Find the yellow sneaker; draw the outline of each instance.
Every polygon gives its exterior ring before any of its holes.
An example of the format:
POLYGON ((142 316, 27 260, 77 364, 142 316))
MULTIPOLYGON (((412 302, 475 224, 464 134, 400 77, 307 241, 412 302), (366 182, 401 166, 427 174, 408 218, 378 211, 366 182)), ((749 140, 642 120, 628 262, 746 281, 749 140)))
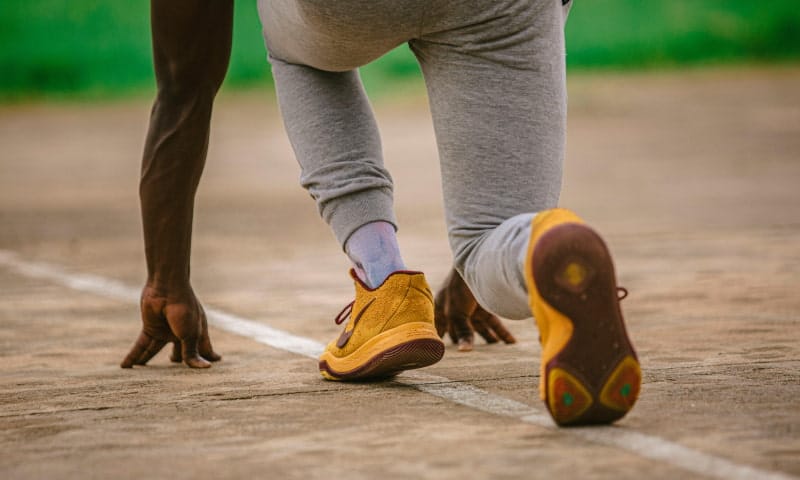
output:
POLYGON ((423 274, 419 272, 394 272, 377 289, 369 289, 351 269, 350 274, 355 283, 356 294, 354 302, 350 304, 337 316, 336 323, 340 324, 349 317, 346 327, 337 340, 330 342, 319 360, 320 373, 327 379, 340 381, 386 378, 405 370, 424 367, 438 362, 444 354, 444 345, 437 333, 434 324, 433 296, 423 274))
POLYGON ((612 259, 604 241, 574 213, 564 209, 554 209, 537 214, 533 221, 525 268, 530 305, 539 329, 542 348, 540 394, 554 420, 560 425, 610 423, 622 417, 633 407, 640 390, 641 372, 637 356, 627 335, 619 302, 627 292, 617 287, 612 259))

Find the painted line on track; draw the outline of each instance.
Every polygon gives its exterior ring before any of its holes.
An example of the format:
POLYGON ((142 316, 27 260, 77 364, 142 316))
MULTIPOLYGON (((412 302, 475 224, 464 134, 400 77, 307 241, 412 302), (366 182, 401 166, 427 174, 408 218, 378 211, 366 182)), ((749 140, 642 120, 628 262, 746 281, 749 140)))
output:
MULTIPOLYGON (((731 479, 800 480, 796 477, 780 472, 770 471, 736 463, 724 458, 701 452, 662 438, 637 432, 618 426, 571 428, 557 428, 546 411, 478 388, 471 385, 418 371, 405 372, 393 381, 448 401, 494 415, 515 418, 521 421, 594 443, 621 449, 641 457, 661 462, 688 471, 714 478, 731 479)), ((48 263, 27 261, 11 251, 0 250, 0 265, 27 277, 49 281, 76 290, 129 303, 138 303, 140 290, 115 280, 95 275, 71 272, 62 267, 48 263)), ((295 335, 237 315, 212 308, 206 308, 209 325, 245 337, 278 349, 315 359, 323 352, 324 345, 311 339, 295 335)))

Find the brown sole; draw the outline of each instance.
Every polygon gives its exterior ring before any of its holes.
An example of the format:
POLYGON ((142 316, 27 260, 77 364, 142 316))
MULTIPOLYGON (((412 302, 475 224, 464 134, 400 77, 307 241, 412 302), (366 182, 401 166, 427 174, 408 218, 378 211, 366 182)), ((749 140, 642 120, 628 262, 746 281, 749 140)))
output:
POLYGON ((545 366, 545 402, 555 421, 560 425, 608 424, 624 416, 633 406, 638 396, 641 383, 641 373, 637 357, 626 331, 620 306, 613 264, 609 251, 600 236, 587 226, 575 223, 568 223, 553 228, 542 236, 535 246, 532 268, 537 289, 543 300, 571 321, 574 330, 566 344, 545 366))
POLYGON ((319 362, 320 373, 326 378, 331 380, 350 381, 378 380, 388 378, 406 370, 421 368, 432 365, 440 361, 444 354, 444 343, 438 339, 415 339, 392 347, 375 355, 362 365, 355 369, 343 372, 332 369, 325 360, 319 362))

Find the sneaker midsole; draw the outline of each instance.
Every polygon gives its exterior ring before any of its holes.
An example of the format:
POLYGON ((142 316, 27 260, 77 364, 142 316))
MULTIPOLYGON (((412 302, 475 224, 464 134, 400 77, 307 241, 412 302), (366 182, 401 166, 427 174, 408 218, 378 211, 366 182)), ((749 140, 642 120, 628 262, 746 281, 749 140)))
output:
POLYGON ((353 352, 343 357, 338 357, 326 350, 320 357, 320 363, 326 362, 329 368, 338 372, 346 372, 354 370, 362 366, 381 353, 401 344, 420 339, 433 339, 441 341, 433 325, 426 322, 409 322, 381 333, 370 339, 353 352))

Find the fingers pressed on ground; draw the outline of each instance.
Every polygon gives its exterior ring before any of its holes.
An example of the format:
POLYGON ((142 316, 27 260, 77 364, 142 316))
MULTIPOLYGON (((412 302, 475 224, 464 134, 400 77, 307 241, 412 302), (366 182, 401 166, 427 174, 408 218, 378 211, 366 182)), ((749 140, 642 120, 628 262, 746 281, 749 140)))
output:
POLYGON ((490 344, 499 342, 498 338, 489 326, 479 317, 473 316, 471 323, 475 331, 484 338, 485 341, 490 344))
POLYGON ((181 346, 179 341, 173 341, 172 352, 170 358, 171 362, 176 363, 182 363, 182 357, 181 346))
POLYGON ((204 329, 201 335, 199 346, 199 352, 201 356, 211 362, 215 362, 220 361, 222 357, 214 351, 213 346, 212 346, 205 321, 203 325, 204 329))
POLYGON ((500 340, 507 344, 511 344, 516 343, 516 339, 510 331, 508 331, 499 318, 485 311, 482 311, 487 317, 481 321, 487 325, 500 340))
POLYGON ((463 352, 472 351, 474 344, 474 335, 472 326, 466 316, 450 316, 449 333, 452 340, 458 347, 458 350, 463 352))
POLYGON ((184 357, 184 364, 191 368, 198 369, 203 369, 210 368, 212 364, 209 361, 198 355, 193 357, 184 357))
POLYGON ((142 350, 140 355, 138 359, 133 364, 140 365, 144 365, 162 349, 167 342, 162 340, 158 340, 147 337, 147 335, 143 333, 142 335, 147 339, 147 343, 142 350))
POLYGON ((120 364, 121 368, 132 368, 136 359, 138 359, 141 354, 143 347, 140 346, 141 339, 144 334, 142 331, 139 336, 139 337, 130 350, 126 356, 120 364))
MULTIPOLYGON (((152 339, 142 331, 132 347, 120 365, 123 368, 131 368, 135 365, 143 365, 142 360, 146 355, 152 339)), ((153 353, 143 361, 145 362, 150 359, 156 353, 153 353)))
POLYGON ((184 358, 184 362, 188 367, 199 369, 203 369, 211 367, 211 362, 199 356, 188 358, 184 358))
POLYGON ((192 368, 209 368, 212 364, 198 353, 198 343, 199 339, 196 337, 189 337, 181 340, 183 361, 186 365, 192 368))
POLYGON ((472 351, 474 347, 474 343, 473 339, 469 338, 460 338, 457 343, 457 347, 458 351, 463 352, 467 352, 472 351))
POLYGON ((434 308, 434 314, 435 326, 439 337, 444 337, 448 330, 448 318, 445 316, 444 305, 446 301, 446 294, 444 289, 435 295, 434 308))
POLYGON ((217 362, 221 360, 222 356, 214 351, 209 345, 208 349, 200 347, 200 356, 206 359, 211 362, 217 362))
POLYGON ((142 332, 136 343, 123 361, 120 366, 123 368, 130 368, 136 365, 144 365, 154 356, 159 352, 166 342, 159 341, 151 339, 142 332))

